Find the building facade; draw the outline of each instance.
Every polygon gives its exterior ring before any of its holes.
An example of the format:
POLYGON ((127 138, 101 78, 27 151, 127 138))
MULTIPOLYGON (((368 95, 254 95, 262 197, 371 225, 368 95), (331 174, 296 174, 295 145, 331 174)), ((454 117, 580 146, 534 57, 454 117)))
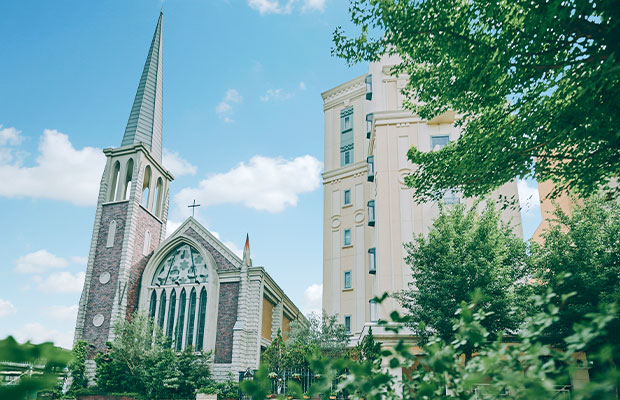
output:
MULTIPOLYGON (((411 281, 410 267, 404 262, 405 252, 403 243, 411 242, 416 235, 427 233, 439 211, 437 202, 421 204, 414 201, 412 191, 404 183, 404 177, 411 173, 413 166, 407 157, 407 151, 413 146, 422 151, 436 150, 459 137, 459 130, 453 126, 455 115, 449 112, 427 121, 402 108, 403 98, 401 91, 407 81, 406 77, 392 76, 391 69, 399 60, 386 57, 379 62, 370 64, 368 73, 342 84, 323 93, 325 124, 325 170, 323 175, 324 195, 323 308, 330 314, 338 314, 341 321, 354 337, 359 337, 367 326, 380 318, 387 319, 392 310, 403 311, 396 299, 389 298, 380 304, 374 303, 373 298, 386 292, 392 294, 408 288, 411 281)), ((509 209, 502 212, 502 219, 510 223, 519 237, 523 236, 519 209, 509 209)), ((500 194, 505 198, 518 199, 517 184, 513 180, 493 193, 490 199, 498 199, 500 194)), ((457 191, 448 191, 442 195, 444 204, 464 203, 471 207, 475 200, 463 198, 457 191)))
POLYGON ((191 216, 170 237, 164 238, 169 204, 169 188, 174 177, 162 164, 162 32, 163 14, 160 14, 125 132, 120 147, 104 149, 107 160, 101 182, 83 292, 80 301, 74 340, 85 340, 92 346, 87 364, 89 375, 94 376, 95 365, 92 359, 97 351, 105 350, 106 342, 114 340, 114 323, 137 312, 147 313, 164 334, 171 338, 172 346, 179 351, 188 347, 213 352, 213 373, 216 380, 227 380, 231 371, 234 375, 249 368, 258 369, 261 350, 267 347, 280 329, 286 335, 293 320, 306 320, 299 310, 263 268, 252 266, 248 236, 241 259, 191 216))

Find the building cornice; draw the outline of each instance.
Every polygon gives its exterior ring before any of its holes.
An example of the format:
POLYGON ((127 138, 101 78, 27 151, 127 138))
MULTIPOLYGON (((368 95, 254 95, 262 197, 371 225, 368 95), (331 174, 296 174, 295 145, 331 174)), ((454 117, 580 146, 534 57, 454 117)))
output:
POLYGON ((367 171, 367 164, 366 160, 363 160, 354 164, 344 167, 328 171, 322 174, 323 180, 324 185, 331 183, 336 180, 339 180, 358 175, 359 173, 365 174, 367 171))
POLYGON ((174 175, 161 164, 161 161, 156 160, 153 156, 148 148, 141 142, 131 145, 121 147, 117 148, 107 148, 103 149, 103 153, 108 157, 125 155, 132 154, 139 151, 143 153, 150 163, 156 167, 162 175, 166 177, 170 181, 174 181, 174 175))
POLYGON ((324 102, 323 110, 326 110, 331 108, 338 104, 343 103, 345 100, 365 95, 365 78, 367 74, 364 74, 329 90, 321 94, 324 102))

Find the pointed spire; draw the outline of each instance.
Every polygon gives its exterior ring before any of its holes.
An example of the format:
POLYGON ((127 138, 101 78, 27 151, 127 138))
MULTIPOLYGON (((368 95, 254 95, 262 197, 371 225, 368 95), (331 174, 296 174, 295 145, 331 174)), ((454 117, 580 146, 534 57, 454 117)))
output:
POLYGON ((162 31, 163 9, 160 14, 134 101, 121 146, 132 145, 142 141, 156 159, 161 161, 162 155, 162 62, 163 55, 162 48, 162 31))
POLYGON ((252 264, 250 256, 249 234, 246 234, 246 240, 243 252, 243 261, 246 266, 250 267, 253 265, 252 264))

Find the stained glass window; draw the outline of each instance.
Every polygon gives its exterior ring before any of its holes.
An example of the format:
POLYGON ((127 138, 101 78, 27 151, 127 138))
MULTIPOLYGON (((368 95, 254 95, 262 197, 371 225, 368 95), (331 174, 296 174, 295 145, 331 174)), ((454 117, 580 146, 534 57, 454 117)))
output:
POLYGON ((151 295, 149 309, 149 316, 151 320, 154 320, 155 316, 156 308, 156 294, 154 290, 151 295))
POLYGON ((179 302, 179 311, 176 332, 176 350, 179 351, 182 349, 183 340, 183 334, 185 318, 186 295, 185 288, 181 292, 179 302))
POLYGON ((163 332, 165 314, 166 306, 166 292, 162 291, 160 299, 159 313, 158 318, 158 325, 163 332))
POLYGON ((200 351, 203 347, 204 333, 206 313, 207 294, 205 288, 203 288, 200 294, 200 296, 198 322, 197 340, 196 345, 196 350, 200 351))
POLYGON ((208 275, 206 263, 202 255, 193 247, 188 244, 180 244, 168 254, 158 267, 152 281, 152 285, 159 286, 177 285, 207 282, 208 275))
POLYGON ((194 345, 193 344, 194 325, 195 321, 196 301, 196 293, 195 288, 192 288, 190 295, 188 315, 188 329, 186 343, 186 347, 194 345))
POLYGON ((168 317, 167 328, 166 333, 168 337, 172 338, 175 319, 176 305, 176 294, 175 290, 173 290, 170 297, 170 307, 168 317))

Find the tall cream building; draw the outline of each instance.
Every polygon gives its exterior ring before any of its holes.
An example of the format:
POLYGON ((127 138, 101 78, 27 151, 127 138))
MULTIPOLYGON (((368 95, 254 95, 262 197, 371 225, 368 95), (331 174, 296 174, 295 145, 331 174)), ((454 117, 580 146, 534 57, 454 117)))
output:
MULTIPOLYGON (((380 62, 370 64, 368 73, 331 89, 323 93, 325 123, 324 176, 323 307, 328 314, 338 314, 341 321, 355 338, 380 318, 388 318, 391 311, 402 310, 396 300, 390 298, 379 305, 374 303, 373 298, 386 292, 394 293, 407 288, 411 280, 410 267, 404 263, 405 251, 402 243, 411 242, 416 234, 427 233, 438 213, 437 202, 421 204, 413 201, 413 192, 404 185, 404 177, 412 171, 413 166, 406 155, 411 145, 425 152, 440 148, 459 137, 459 131, 452 126, 454 113, 447 113, 432 120, 425 120, 402 108, 403 98, 401 91, 407 79, 390 75, 390 67, 398 61, 392 58, 385 58, 380 62)), ((507 210, 502 215, 503 219, 510 222, 518 236, 523 236, 519 210, 507 210)), ((518 199, 517 184, 513 180, 491 195, 495 199, 500 194, 518 199)), ((445 204, 463 202, 471 206, 473 199, 463 199, 457 192, 446 192, 442 198, 445 204)))

